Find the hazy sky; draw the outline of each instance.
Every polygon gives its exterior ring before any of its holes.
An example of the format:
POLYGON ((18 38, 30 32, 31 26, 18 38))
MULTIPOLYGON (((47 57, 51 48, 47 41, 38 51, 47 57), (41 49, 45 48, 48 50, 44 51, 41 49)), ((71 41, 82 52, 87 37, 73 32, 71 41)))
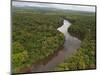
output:
POLYGON ((56 4, 51 4, 45 3, 41 3, 27 2, 21 2, 13 1, 12 4, 14 6, 30 6, 35 7, 33 6, 38 7, 50 7, 54 8, 63 9, 75 10, 86 11, 95 12, 95 7, 93 6, 84 6, 74 5, 70 5, 56 4))

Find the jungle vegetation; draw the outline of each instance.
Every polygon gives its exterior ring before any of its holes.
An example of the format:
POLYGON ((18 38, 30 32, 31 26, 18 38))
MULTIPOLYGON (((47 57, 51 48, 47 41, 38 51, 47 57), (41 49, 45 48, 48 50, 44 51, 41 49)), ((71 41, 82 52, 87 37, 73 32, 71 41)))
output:
POLYGON ((57 51, 60 45, 61 46, 64 42, 64 35, 56 29, 62 25, 63 17, 69 20, 72 24, 68 30, 71 35, 76 37, 80 39, 82 41, 81 46, 80 48, 67 59, 56 67, 55 69, 56 71, 69 70, 89 69, 93 69, 96 68, 96 58, 95 54, 96 50, 96 28, 95 13, 90 12, 72 11, 69 10, 65 11, 66 10, 62 11, 46 11, 44 10, 39 12, 39 10, 34 9, 34 11, 31 9, 16 9, 14 8, 12 12, 12 67, 13 73, 21 73, 23 68, 28 68, 32 66, 34 64, 45 59, 50 55, 57 51))
POLYGON ((64 38, 63 34, 56 30, 59 26, 59 24, 60 20, 58 16, 52 16, 39 14, 25 13, 14 13, 13 16, 13 24, 12 29, 13 27, 12 34, 12 39, 13 37, 12 44, 12 48, 13 50, 12 57, 13 71, 16 72, 20 72, 20 69, 25 67, 32 66, 32 64, 34 64, 48 57, 49 55, 54 53, 58 48, 58 47, 64 43, 64 38))

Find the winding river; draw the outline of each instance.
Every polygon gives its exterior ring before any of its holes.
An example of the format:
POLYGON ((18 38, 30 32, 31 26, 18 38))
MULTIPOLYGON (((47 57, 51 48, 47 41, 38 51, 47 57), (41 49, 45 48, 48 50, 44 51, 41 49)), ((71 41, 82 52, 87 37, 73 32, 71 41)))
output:
POLYGON ((32 72, 43 72, 46 71, 44 72, 50 71, 54 71, 54 69, 58 64, 62 63, 65 59, 65 58, 69 58, 67 57, 69 56, 79 48, 80 46, 81 41, 77 38, 72 36, 68 33, 68 28, 70 27, 71 23, 67 20, 64 19, 63 24, 62 26, 57 29, 59 31, 64 34, 65 38, 64 44, 63 47, 62 46, 58 52, 55 52, 57 53, 53 55, 49 60, 45 61, 45 63, 40 63, 36 66, 32 68, 32 72))

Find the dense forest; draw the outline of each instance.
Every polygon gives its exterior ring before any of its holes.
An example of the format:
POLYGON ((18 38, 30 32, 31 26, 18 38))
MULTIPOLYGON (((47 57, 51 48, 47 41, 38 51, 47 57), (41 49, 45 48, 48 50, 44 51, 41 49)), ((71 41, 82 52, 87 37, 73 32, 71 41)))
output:
POLYGON ((28 67, 33 65, 31 64, 34 64, 48 57, 49 55, 54 53, 54 51, 56 51, 60 45, 62 45, 64 41, 64 37, 63 34, 56 30, 59 26, 59 22, 62 21, 57 17, 59 16, 51 16, 39 14, 25 13, 14 13, 13 16, 13 36, 12 34, 13 41, 12 45, 13 49, 12 58, 13 68, 13 72, 20 72, 21 67, 22 69, 28 67))
POLYGON ((65 10, 61 12, 62 11, 50 11, 52 12, 44 11, 30 11, 33 9, 25 9, 19 10, 17 7, 17 12, 15 8, 14 9, 12 12, 12 72, 15 73, 23 73, 25 68, 30 68, 32 65, 45 59, 49 57, 48 56, 53 54, 56 50, 57 51, 60 46, 63 45, 64 41, 64 35, 56 29, 62 25, 63 18, 64 18, 70 21, 73 24, 69 27, 68 31, 71 35, 76 37, 82 41, 80 48, 67 59, 65 57, 65 61, 58 65, 55 69, 55 71, 72 70, 88 69, 92 69, 96 68, 95 58, 96 46, 96 28, 95 13, 88 12, 74 11, 65 11, 65 10))

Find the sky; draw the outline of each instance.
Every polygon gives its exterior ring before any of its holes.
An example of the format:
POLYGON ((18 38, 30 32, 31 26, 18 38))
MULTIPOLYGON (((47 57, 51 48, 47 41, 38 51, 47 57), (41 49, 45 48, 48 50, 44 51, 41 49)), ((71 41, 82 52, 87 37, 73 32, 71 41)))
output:
POLYGON ((95 7, 93 6, 84 6, 80 5, 82 6, 78 5, 74 5, 60 4, 53 4, 47 3, 43 3, 29 2, 23 2, 13 1, 12 4, 14 6, 22 7, 26 6, 37 7, 48 7, 60 9, 64 9, 73 10, 86 11, 91 12, 95 12, 95 7))

